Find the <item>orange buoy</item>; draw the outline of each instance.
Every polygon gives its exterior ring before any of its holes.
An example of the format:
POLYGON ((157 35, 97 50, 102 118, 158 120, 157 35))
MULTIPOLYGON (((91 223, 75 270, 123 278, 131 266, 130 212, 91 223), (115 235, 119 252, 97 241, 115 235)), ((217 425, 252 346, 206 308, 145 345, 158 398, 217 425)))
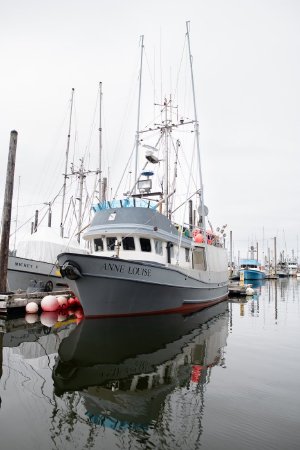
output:
POLYGON ((200 229, 196 228, 192 231, 192 235, 194 238, 200 233, 200 229))
POLYGON ((197 234, 194 238, 194 242, 198 243, 202 243, 204 242, 204 238, 202 234, 198 233, 200 234, 197 234))

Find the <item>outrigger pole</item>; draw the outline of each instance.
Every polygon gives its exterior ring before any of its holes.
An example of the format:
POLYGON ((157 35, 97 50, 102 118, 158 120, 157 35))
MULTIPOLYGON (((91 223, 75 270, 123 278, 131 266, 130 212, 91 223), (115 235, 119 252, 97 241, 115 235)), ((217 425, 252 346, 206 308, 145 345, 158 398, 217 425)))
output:
POLYGON ((67 173, 68 169, 68 160, 70 143, 71 123, 72 118, 73 102, 74 92, 74 88, 72 88, 71 100, 71 104, 69 122, 68 137, 67 141, 66 156, 65 166, 64 179, 63 189, 62 204, 61 216, 60 231, 61 237, 63 237, 64 231, 63 223, 64 217, 65 196, 66 194, 66 181, 68 177, 67 173))
POLYGON ((200 192, 201 190, 200 198, 201 204, 200 204, 202 220, 202 225, 204 236, 204 240, 206 246, 207 244, 206 228, 205 219, 204 201, 203 184, 201 164, 200 154, 199 131, 199 125, 197 117, 197 112, 195 94, 195 90, 193 70, 193 61, 191 53, 190 41, 189 30, 189 26, 190 22, 187 20, 186 24, 189 55, 191 74, 192 90, 193 94, 194 116, 194 123, 196 139, 197 153, 197 157, 199 173, 200 183, 200 192))
POLYGON ((135 155, 135 163, 134 180, 135 184, 134 189, 134 194, 136 194, 137 178, 138 157, 139 141, 139 137, 140 131, 139 133, 140 123, 140 113, 141 93, 142 72, 143 61, 143 57, 144 45, 143 46, 144 39, 144 35, 142 35, 141 38, 141 52, 140 61, 139 82, 139 88, 138 105, 137 126, 136 134, 135 147, 136 148, 135 155))

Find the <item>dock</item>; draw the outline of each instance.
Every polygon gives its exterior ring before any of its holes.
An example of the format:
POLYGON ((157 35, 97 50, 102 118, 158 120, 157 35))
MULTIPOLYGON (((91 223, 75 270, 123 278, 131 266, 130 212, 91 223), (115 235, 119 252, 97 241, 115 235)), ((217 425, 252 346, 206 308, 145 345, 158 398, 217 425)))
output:
POLYGON ((25 312, 26 305, 31 302, 35 302, 39 307, 42 300, 46 295, 57 295, 55 296, 61 295, 65 296, 66 295, 74 295, 70 289, 64 289, 64 290, 52 292, 40 292, 28 293, 25 291, 18 293, 14 293, 0 294, 0 316, 4 316, 12 313, 16 313, 22 310, 25 312))
POLYGON ((241 286, 239 282, 231 282, 228 287, 229 295, 230 296, 246 296, 247 294, 246 292, 247 288, 252 288, 252 285, 250 284, 246 284, 242 285, 241 286))

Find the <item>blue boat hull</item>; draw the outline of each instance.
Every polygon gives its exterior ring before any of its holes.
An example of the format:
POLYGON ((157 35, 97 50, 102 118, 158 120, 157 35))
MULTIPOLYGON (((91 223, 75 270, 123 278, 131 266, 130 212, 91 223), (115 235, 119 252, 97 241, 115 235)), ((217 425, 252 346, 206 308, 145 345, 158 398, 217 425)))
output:
POLYGON ((265 276, 263 272, 254 270, 244 270, 244 280, 261 280, 265 278, 265 276))

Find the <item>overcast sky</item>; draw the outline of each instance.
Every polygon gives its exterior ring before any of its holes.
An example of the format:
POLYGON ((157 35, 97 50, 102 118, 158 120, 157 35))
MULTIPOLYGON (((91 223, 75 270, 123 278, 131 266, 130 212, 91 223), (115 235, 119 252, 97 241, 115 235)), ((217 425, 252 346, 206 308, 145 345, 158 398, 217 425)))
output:
MULTIPOLYGON (((139 36, 144 35, 146 72, 150 73, 153 62, 164 70, 164 90, 172 89, 185 37, 186 21, 190 21, 191 42, 194 65, 205 197, 210 219, 215 227, 226 224, 233 233, 234 253, 244 257, 249 245, 259 243, 259 249, 273 247, 273 236, 278 238, 278 251, 299 253, 300 239, 300 23, 300 2, 296 0, 135 0, 51 0, 0 0, 0 53, 1 57, 0 110, 0 204, 2 208, 10 130, 15 129, 19 132, 16 164, 13 219, 15 217, 18 183, 20 178, 19 225, 44 204, 52 200, 62 184, 67 137, 71 88, 75 88, 74 139, 71 144, 71 155, 89 155, 91 166, 97 165, 98 152, 97 121, 97 100, 99 80, 103 83, 103 138, 104 164, 110 167, 111 177, 116 176, 125 165, 133 144, 136 125, 139 36)), ((143 91, 144 98, 151 98, 153 86, 143 91)))

